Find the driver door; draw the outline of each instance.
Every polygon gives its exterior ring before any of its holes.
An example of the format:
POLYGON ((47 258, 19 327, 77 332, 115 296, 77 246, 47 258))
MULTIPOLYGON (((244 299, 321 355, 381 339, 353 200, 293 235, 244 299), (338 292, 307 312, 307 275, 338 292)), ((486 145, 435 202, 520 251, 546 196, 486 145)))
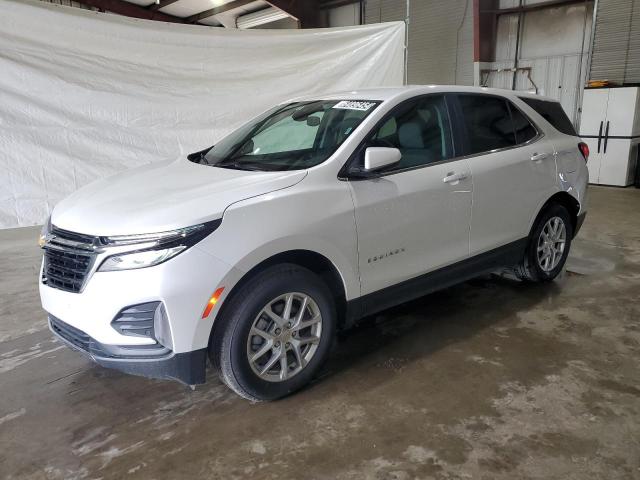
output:
MULTIPOLYGON (((349 181, 354 202, 359 254, 359 266, 362 295, 372 293, 468 258, 470 242, 469 232, 471 211, 472 187, 471 174, 466 159, 456 159, 449 113, 444 95, 432 94, 401 103, 373 130, 364 146, 382 146, 398 148, 402 155, 400 162, 384 169, 377 178, 349 181)), ((365 147, 359 152, 363 156, 365 147)))

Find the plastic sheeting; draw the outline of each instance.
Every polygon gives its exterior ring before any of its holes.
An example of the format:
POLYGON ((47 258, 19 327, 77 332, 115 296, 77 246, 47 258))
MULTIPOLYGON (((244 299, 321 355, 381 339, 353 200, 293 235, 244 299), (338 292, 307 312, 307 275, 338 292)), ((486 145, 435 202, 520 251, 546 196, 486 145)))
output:
POLYGON ((358 27, 310 30, 238 30, 169 24, 134 19, 49 4, 0 0, 0 228, 41 224, 56 202, 81 186, 123 169, 175 157, 205 148, 249 118, 286 99, 302 95, 375 86, 402 85, 403 75, 404 24, 399 22, 358 27))

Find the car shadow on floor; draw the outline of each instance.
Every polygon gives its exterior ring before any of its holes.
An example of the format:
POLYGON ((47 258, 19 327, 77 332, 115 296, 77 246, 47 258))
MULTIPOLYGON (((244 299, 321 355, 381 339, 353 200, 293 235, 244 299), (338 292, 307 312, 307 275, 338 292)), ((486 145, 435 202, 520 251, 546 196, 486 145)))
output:
MULTIPOLYGON (((559 293, 561 287, 554 283, 540 285, 527 283, 495 275, 477 279, 436 292, 360 320, 355 326, 339 334, 327 363, 305 391, 354 371, 368 372, 367 362, 400 362, 404 364, 429 357, 438 351, 464 341, 495 325, 514 323, 518 313, 531 309, 541 302, 559 293)), ((208 366, 206 384, 197 386, 193 392, 186 386, 172 381, 144 379, 104 368, 82 361, 78 353, 68 351, 79 371, 70 380, 68 394, 80 393, 82 400, 111 397, 115 404, 135 405, 142 394, 152 403, 180 397, 186 408, 204 402, 223 403, 233 402, 237 397, 223 385, 212 368, 208 366)))
POLYGON ((370 357, 385 353, 392 355, 399 353, 402 357, 399 361, 404 363, 427 357, 441 349, 447 348, 479 334, 482 330, 499 325, 514 325, 517 321, 517 313, 533 309, 537 305, 560 293, 562 283, 566 277, 559 278, 557 282, 534 284, 499 275, 489 275, 433 293, 362 319, 353 327, 340 333, 330 359, 325 367, 312 383, 313 385, 366 363, 370 357))

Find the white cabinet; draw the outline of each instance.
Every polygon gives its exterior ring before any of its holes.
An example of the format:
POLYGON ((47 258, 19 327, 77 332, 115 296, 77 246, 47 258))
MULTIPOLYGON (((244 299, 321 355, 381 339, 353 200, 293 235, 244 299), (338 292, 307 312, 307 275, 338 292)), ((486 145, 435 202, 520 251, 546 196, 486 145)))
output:
POLYGON ((580 136, 589 144, 590 153, 588 165, 590 183, 610 185, 625 186, 632 184, 634 180, 640 136, 640 87, 614 87, 608 88, 586 89, 584 93, 580 129, 580 136))

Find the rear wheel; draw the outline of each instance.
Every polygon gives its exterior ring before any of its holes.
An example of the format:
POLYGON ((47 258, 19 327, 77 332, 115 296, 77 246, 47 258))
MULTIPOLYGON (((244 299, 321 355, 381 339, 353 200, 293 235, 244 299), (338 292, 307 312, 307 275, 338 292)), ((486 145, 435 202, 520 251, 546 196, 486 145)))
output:
POLYGON ((529 239, 529 243, 522 263, 516 267, 516 273, 522 279, 537 282, 551 281, 562 271, 569 253, 573 232, 573 228, 570 216, 566 208, 559 204, 552 204, 540 214, 534 226, 529 239))
POLYGON ((276 399, 298 390, 311 380, 327 357, 335 331, 335 307, 330 291, 321 279, 312 272, 299 266, 286 264, 272 267, 258 274, 235 293, 224 313, 222 328, 217 330, 210 347, 211 360, 218 370, 221 378, 230 388, 243 397, 255 401, 276 399))

